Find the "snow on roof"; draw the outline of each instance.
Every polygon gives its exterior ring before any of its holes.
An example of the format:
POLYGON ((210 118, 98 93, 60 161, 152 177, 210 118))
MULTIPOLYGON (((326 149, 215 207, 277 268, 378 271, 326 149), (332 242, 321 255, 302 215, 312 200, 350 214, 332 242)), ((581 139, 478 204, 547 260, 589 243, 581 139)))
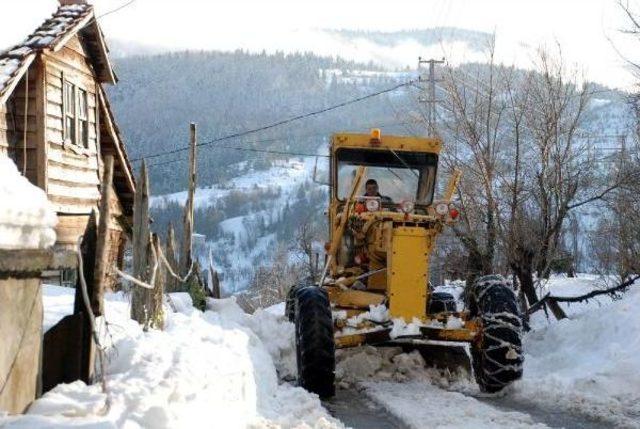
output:
POLYGON ((86 4, 76 4, 60 6, 57 11, 20 44, 15 46, 0 53, 0 101, 9 89, 21 78, 22 72, 31 62, 35 53, 40 50, 53 47, 67 34, 75 29, 88 16, 93 13, 93 6, 86 4))
POLYGON ((0 199, 1 203, 0 208, 0 249, 41 249, 50 247, 55 243, 56 235, 54 228, 57 222, 56 213, 43 190, 33 185, 23 176, 19 172, 13 161, 5 157, 0 157, 0 199))

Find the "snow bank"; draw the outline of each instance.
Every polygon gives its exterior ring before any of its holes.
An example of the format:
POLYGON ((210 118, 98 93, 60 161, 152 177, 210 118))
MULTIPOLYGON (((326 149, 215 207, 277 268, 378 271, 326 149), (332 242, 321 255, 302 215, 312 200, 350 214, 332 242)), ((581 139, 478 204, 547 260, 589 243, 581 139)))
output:
MULTIPOLYGON (((525 362, 523 379, 514 385, 514 395, 549 406, 565 408, 622 426, 640 427, 640 337, 637 332, 640 324, 640 284, 632 286, 622 300, 613 301, 609 298, 601 298, 599 302, 574 305, 568 308, 571 319, 547 323, 541 321, 542 313, 537 314, 533 331, 527 334, 524 342, 525 362)), ((548 286, 555 294, 576 295, 597 288, 599 280, 592 275, 576 279, 553 278, 548 286)))
POLYGON ((110 335, 103 335, 106 340, 113 338, 109 351, 108 378, 111 406, 105 410, 105 398, 98 385, 87 386, 82 382, 60 385, 35 402, 25 416, 0 418, 0 426, 10 428, 50 428, 57 427, 110 428, 190 428, 209 427, 232 428, 286 428, 293 427, 316 428, 344 427, 326 413, 317 397, 297 387, 279 383, 272 355, 281 357, 286 349, 291 349, 292 327, 277 316, 264 311, 251 316, 242 312, 233 299, 208 301, 209 310, 203 313, 185 305, 184 300, 178 299, 182 312, 167 313, 166 330, 143 332, 137 324, 128 318, 128 302, 122 294, 107 295, 106 311, 110 335))
POLYGON ((34 186, 24 177, 20 174, 12 159, 0 157, 0 200, 2 204, 0 208, 0 248, 9 249, 41 249, 50 247, 55 243, 56 237, 54 228, 57 222, 56 214, 44 191, 34 186))

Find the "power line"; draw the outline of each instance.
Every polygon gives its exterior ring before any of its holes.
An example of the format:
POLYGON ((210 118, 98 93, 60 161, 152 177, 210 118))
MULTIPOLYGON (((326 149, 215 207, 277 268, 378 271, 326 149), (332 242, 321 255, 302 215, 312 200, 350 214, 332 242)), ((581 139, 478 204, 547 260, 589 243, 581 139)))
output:
MULTIPOLYGON (((226 140, 237 138, 267 130, 318 115, 369 99, 388 93, 395 91, 403 87, 413 84, 416 80, 412 80, 401 83, 389 88, 352 99, 324 108, 282 120, 257 128, 231 134, 204 142, 196 145, 199 147, 206 146, 226 140)), ((170 154, 177 153, 188 150, 188 146, 175 149, 156 153, 136 158, 130 161, 134 162, 144 159, 148 159, 170 154)))
POLYGON ((129 0, 129 1, 116 8, 106 12, 100 15, 95 18, 97 20, 106 16, 117 12, 127 7, 135 2, 137 0, 129 0))
MULTIPOLYGON (((215 148, 229 149, 231 150, 252 152, 257 153, 261 153, 283 155, 305 157, 319 157, 328 158, 328 155, 317 154, 285 151, 273 150, 250 148, 246 148, 230 146, 216 145, 215 148)), ((148 167, 163 165, 168 164, 175 162, 184 161, 188 160, 188 158, 178 158, 180 159, 169 160, 151 164, 148 165, 148 167)))
MULTIPOLYGON (((218 145, 204 147, 211 149, 227 149, 241 151, 282 155, 290 156, 311 157, 317 157, 328 158, 328 155, 317 154, 297 152, 278 150, 261 149, 232 146, 218 145)), ((271 142, 286 141, 290 138, 282 137, 280 138, 275 138, 247 141, 241 143, 249 144, 271 142)), ((178 158, 175 159, 148 164, 147 167, 151 167, 164 165, 188 160, 188 158, 178 158)), ((405 121, 400 122, 394 122, 375 124, 378 127, 390 127, 409 124, 405 121)), ((327 133, 315 133, 298 136, 294 136, 294 138, 325 137, 327 133)), ((374 125, 365 125, 358 128, 370 128, 374 125)))

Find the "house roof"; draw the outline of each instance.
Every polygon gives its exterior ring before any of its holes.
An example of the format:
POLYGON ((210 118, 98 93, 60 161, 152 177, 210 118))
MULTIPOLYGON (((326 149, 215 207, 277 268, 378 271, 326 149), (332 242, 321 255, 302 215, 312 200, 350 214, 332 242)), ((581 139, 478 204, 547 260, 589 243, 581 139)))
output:
POLYGON ((21 43, 0 53, 0 104, 4 103, 38 53, 46 50, 55 52, 62 48, 69 39, 78 33, 82 35, 92 60, 99 82, 115 84, 118 80, 111 66, 108 56, 108 50, 102 33, 95 19, 93 6, 86 4, 61 5, 52 16, 46 20, 31 34, 21 43))
MULTIPOLYGON (((21 43, 7 50, 0 52, 0 104, 5 103, 39 52, 58 52, 74 35, 79 34, 90 57, 98 82, 115 84, 117 80, 108 56, 108 51, 103 34, 95 18, 93 6, 85 3, 60 6, 57 11, 21 43)), ((101 85, 99 85, 99 105, 104 115, 107 132, 110 138, 101 147, 101 153, 115 155, 115 164, 114 184, 121 197, 126 215, 131 213, 135 182, 122 137, 114 118, 105 93, 101 85)))

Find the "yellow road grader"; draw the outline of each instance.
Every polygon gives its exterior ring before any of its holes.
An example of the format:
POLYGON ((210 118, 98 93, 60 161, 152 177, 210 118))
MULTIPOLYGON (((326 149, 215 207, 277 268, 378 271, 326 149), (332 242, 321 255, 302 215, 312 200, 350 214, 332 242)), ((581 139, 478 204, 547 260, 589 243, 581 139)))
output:
POLYGON ((437 166, 442 143, 438 138, 420 138, 383 135, 376 128, 369 134, 337 134, 332 136, 330 150, 330 203, 328 213, 330 235, 324 269, 319 282, 308 280, 291 288, 287 296, 286 311, 289 320, 295 323, 298 379, 302 387, 323 397, 335 395, 335 350, 367 344, 384 346, 426 343, 451 344, 469 343, 473 371, 479 387, 485 392, 496 392, 522 376, 521 321, 514 293, 501 276, 484 276, 465 288, 465 307, 459 310, 452 294, 432 291, 429 280, 430 255, 442 230, 456 221, 460 214, 451 201, 461 175, 457 172, 452 175, 441 199, 435 199, 437 166))

